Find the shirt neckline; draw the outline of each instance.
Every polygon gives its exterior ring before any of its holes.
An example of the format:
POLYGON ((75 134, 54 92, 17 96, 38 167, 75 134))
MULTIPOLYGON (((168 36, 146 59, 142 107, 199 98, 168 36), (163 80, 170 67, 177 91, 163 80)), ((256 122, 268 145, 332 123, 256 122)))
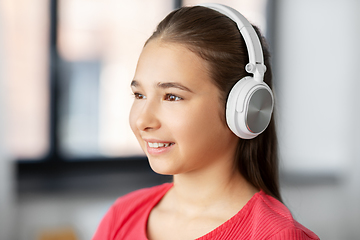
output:
MULTIPOLYGON (((254 194, 251 198, 236 214, 220 225, 214 229, 202 236, 196 239, 197 240, 204 240, 228 228, 229 224, 230 225, 235 221, 237 221, 245 216, 246 216, 247 211, 248 213, 251 209, 252 203, 257 200, 260 196, 264 194, 264 193, 261 189, 260 191, 254 194)), ((152 210, 163 198, 168 191, 172 188, 174 184, 172 183, 164 183, 163 185, 164 187, 161 192, 153 201, 149 206, 147 210, 143 225, 144 227, 143 229, 143 233, 144 239, 148 239, 147 236, 147 227, 150 214, 152 210)))

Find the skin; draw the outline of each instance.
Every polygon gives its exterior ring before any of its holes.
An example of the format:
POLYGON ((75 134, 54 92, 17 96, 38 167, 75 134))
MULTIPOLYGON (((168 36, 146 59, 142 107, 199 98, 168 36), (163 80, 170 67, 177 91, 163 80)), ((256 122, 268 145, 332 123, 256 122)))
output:
POLYGON ((193 239, 204 235, 217 227, 236 214, 258 190, 244 180, 234 166, 234 158, 238 139, 230 130, 223 119, 224 113, 223 105, 220 101, 220 93, 209 76, 207 63, 182 45, 174 43, 167 43, 156 39, 150 41, 144 48, 140 56, 134 78, 131 85, 135 98, 130 114, 130 125, 142 148, 148 157, 150 165, 155 172, 174 176, 174 187, 169 190, 158 204, 151 212, 148 220, 147 233, 149 239, 193 239), (158 148, 149 147, 156 143, 161 143, 166 146, 158 148))

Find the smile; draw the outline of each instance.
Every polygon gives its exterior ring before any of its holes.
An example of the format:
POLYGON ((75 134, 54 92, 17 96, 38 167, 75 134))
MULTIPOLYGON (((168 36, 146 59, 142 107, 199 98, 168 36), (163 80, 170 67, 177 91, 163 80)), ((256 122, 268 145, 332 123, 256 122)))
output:
POLYGON ((175 143, 156 143, 148 142, 148 146, 152 148, 157 148, 168 147, 174 144, 175 143))

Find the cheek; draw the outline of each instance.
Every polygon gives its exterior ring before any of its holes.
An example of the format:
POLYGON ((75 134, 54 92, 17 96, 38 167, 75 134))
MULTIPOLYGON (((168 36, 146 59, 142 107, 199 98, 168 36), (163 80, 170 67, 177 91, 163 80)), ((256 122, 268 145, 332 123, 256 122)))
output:
POLYGON ((221 120, 220 113, 220 109, 215 107, 217 103, 218 102, 214 102, 210 104, 202 104, 201 106, 197 107, 198 108, 187 115, 187 116, 191 116, 193 122, 196 126, 196 130, 195 128, 194 131, 209 128, 218 128, 223 126, 223 122, 221 120))
POLYGON ((196 139, 199 140, 206 141, 210 138, 213 139, 218 137, 219 133, 223 133, 228 130, 225 124, 221 119, 219 111, 212 104, 206 105, 202 104, 194 108, 188 108, 187 111, 183 112, 176 117, 178 118, 173 118, 172 122, 173 126, 176 126, 178 133, 181 137, 190 139, 191 141, 196 139))

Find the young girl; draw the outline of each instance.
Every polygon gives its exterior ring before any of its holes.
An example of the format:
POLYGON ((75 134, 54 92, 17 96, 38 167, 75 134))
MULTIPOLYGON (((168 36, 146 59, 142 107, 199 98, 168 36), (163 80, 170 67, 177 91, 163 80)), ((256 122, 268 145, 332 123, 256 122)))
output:
POLYGON ((232 9, 215 4, 206 6, 184 7, 169 14, 158 26, 156 30, 146 43, 140 56, 134 78, 131 85, 135 98, 130 115, 130 125, 148 159, 152 169, 159 174, 173 175, 173 182, 133 192, 118 199, 105 216, 94 236, 93 240, 118 239, 149 239, 153 240, 172 239, 319 239, 315 234, 301 225, 293 219, 288 209, 282 204, 278 183, 277 145, 274 119, 271 117, 273 96, 269 87, 273 84, 268 49, 257 28, 253 29, 249 23, 245 33, 239 31, 242 23, 235 23, 232 14, 240 16, 239 21, 247 21, 232 9), (262 91, 253 92, 245 104, 236 104, 242 93, 232 101, 234 92, 241 91, 253 83, 236 87, 239 82, 254 81, 262 91), (239 133, 237 123, 233 126, 229 117, 245 111, 245 133, 239 133), (262 114, 262 110, 255 113, 249 111, 260 101, 267 106, 265 119, 259 120, 257 115, 262 114), (228 11, 230 15, 220 13, 222 8, 228 11), (226 109, 232 108, 232 103, 235 110, 231 114, 226 109), (256 49, 256 43, 260 49, 256 49))

